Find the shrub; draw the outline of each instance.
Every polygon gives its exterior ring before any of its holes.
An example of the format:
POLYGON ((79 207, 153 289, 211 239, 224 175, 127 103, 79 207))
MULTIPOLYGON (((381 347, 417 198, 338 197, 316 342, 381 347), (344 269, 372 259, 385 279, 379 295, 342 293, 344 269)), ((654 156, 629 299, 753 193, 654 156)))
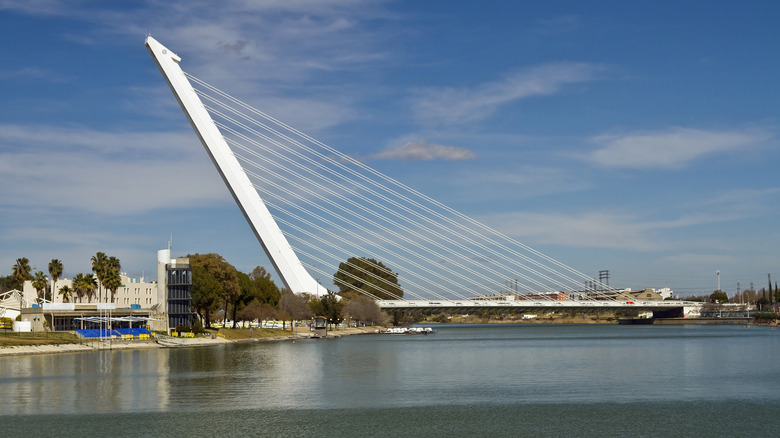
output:
POLYGON ((754 316, 754 321, 758 323, 764 323, 779 319, 780 319, 780 315, 776 313, 766 312, 759 312, 761 313, 756 313, 752 316, 754 316))

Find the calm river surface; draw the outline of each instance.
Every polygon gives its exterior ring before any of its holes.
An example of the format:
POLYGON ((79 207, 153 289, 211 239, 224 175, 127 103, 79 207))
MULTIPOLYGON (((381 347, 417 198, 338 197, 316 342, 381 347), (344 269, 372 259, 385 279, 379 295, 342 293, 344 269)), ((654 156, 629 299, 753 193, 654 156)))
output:
POLYGON ((353 336, 336 339, 246 343, 200 348, 94 352, 0 358, 0 430, 7 436, 310 436, 455 436, 780 436, 780 330, 762 327, 706 326, 528 325, 438 325, 438 334, 353 336))

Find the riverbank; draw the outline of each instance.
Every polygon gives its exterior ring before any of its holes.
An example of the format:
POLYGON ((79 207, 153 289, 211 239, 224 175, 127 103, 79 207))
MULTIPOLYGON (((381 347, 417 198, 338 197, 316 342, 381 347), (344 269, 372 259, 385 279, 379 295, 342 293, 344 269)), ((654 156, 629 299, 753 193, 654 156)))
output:
MULTIPOLYGON (((232 329, 210 330, 207 335, 202 335, 191 338, 172 338, 178 341, 174 343, 159 343, 154 340, 96 340, 87 339, 57 343, 53 343, 51 339, 25 339, 23 345, 0 345, 0 357, 7 356, 85 352, 91 351, 181 347, 205 347, 237 342, 254 342, 296 340, 312 338, 313 333, 306 327, 296 327, 295 331, 278 329, 232 329)), ((329 331, 329 336, 335 337, 371 333, 384 327, 350 327, 337 330, 329 331)))
POLYGON ((618 324, 618 317, 614 316, 595 315, 591 316, 587 315, 576 315, 572 316, 562 315, 555 315, 535 316, 531 318, 516 317, 508 317, 500 319, 489 317, 482 317, 478 315, 453 315, 445 321, 433 317, 417 323, 422 325, 435 324, 618 324))

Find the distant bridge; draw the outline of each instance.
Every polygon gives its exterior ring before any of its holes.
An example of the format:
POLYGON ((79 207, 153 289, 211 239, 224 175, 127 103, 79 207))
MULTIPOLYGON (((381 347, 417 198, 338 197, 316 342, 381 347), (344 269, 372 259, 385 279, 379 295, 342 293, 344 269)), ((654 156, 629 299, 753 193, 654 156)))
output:
POLYGON ((575 309, 658 309, 684 306, 667 302, 635 302, 599 281, 446 206, 274 118, 180 69, 181 58, 149 36, 146 45, 250 226, 286 287, 295 292, 321 296, 329 291, 319 280, 359 291, 388 309, 480 308, 575 309), (358 266, 348 261, 352 256, 380 261, 389 268, 358 266), (521 298, 516 301, 477 300, 473 298, 508 294, 521 298), (387 270, 396 276, 402 288, 387 280, 387 270), (567 294, 568 302, 552 298, 557 293, 567 294), (343 273, 343 278, 335 278, 335 272, 343 273))
POLYGON ((699 309, 705 304, 700 302, 676 301, 623 301, 605 300, 601 301, 583 300, 551 301, 530 301, 523 300, 515 301, 475 300, 377 300, 378 305, 385 310, 465 310, 469 309, 480 310, 491 310, 506 309, 518 312, 559 311, 585 311, 590 312, 602 310, 607 311, 627 310, 646 311, 659 311, 689 308, 699 309))

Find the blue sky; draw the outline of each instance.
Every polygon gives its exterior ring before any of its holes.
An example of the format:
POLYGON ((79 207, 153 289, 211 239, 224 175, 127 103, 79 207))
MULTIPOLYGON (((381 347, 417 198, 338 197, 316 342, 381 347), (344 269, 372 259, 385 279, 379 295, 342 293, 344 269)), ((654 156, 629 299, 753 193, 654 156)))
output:
POLYGON ((155 1, 125 2, 0 0, 0 267, 9 272, 16 258, 26 257, 42 271, 53 257, 63 260, 67 277, 90 270, 89 259, 97 250, 119 257, 129 275, 154 277, 156 253, 173 236, 174 254, 218 252, 242 271, 270 265, 195 136, 143 44, 147 32, 182 57, 183 69, 395 178, 587 274, 609 269, 611 286, 671 287, 683 295, 715 290, 718 269, 723 289, 733 295, 737 285, 764 287, 768 272, 780 278, 780 182, 778 57, 780 5, 770 2, 713 1, 591 2, 356 1, 347 0, 227 2, 218 8, 205 1, 155 1))

